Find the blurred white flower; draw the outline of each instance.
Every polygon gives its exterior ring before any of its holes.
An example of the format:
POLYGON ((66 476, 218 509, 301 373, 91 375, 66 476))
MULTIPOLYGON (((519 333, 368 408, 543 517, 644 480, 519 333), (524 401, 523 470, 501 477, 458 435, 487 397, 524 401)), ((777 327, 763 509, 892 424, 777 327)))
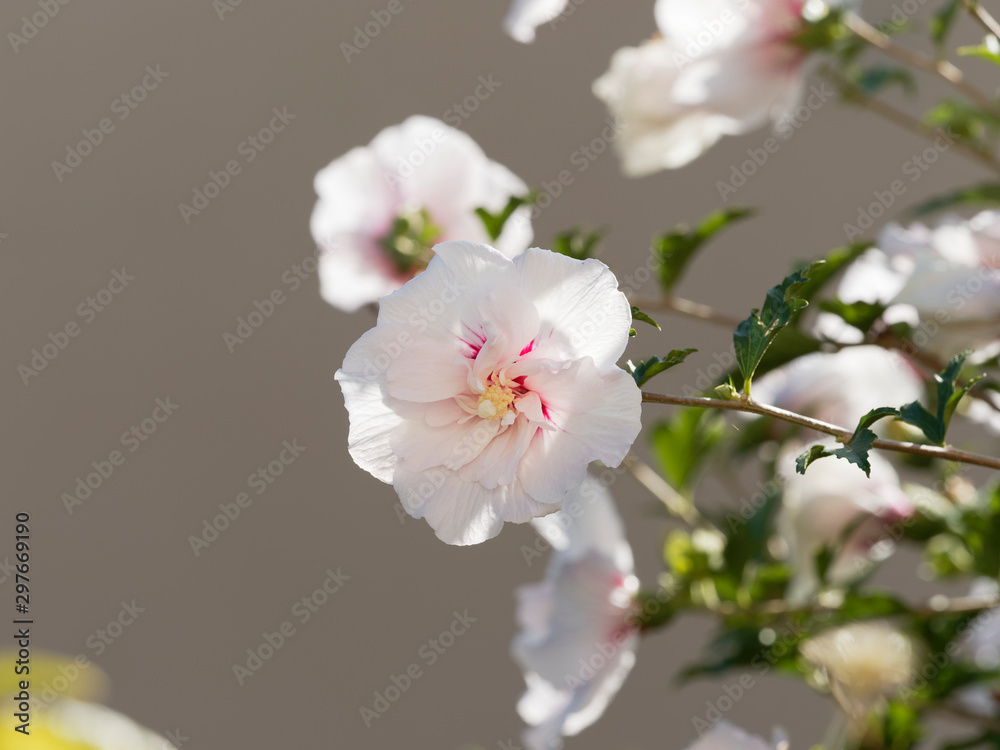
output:
POLYGON ((377 326, 352 345, 336 378, 341 383, 351 423, 348 447, 356 463, 380 480, 393 484, 408 514, 426 519, 443 541, 463 545, 479 543, 498 534, 504 522, 524 522, 558 509, 566 492, 581 483, 589 463, 597 459, 612 467, 622 462, 640 429, 641 393, 632 378, 615 364, 625 349, 631 324, 631 307, 610 270, 597 260, 578 261, 546 250, 532 249, 512 260, 489 246, 449 241, 438 246, 427 270, 381 302, 377 326))
MULTIPOLYGON (((986 609, 968 625, 958 641, 954 657, 979 670, 1000 674, 1000 608, 986 609)), ((963 708, 979 716, 991 717, 1000 713, 1000 680, 995 680, 991 683, 979 683, 962 688, 955 697, 963 708)), ((975 597, 1000 597, 1000 585, 993 579, 984 578, 976 580, 968 595, 975 597)))
POLYGON ((574 518, 563 512, 532 522, 555 548, 544 581, 519 588, 517 614, 520 630, 512 644, 512 655, 525 673, 527 690, 518 703, 518 713, 530 727, 522 737, 528 750, 555 750, 562 747, 562 736, 573 736, 597 721, 620 688, 634 664, 639 632, 630 619, 635 612, 634 597, 639 585, 633 573, 632 553, 610 494, 597 480, 588 477, 565 501, 585 509, 574 518))
POLYGON ((820 585, 816 567, 816 555, 825 546, 837 552, 827 571, 827 582, 835 586, 846 585, 869 572, 874 564, 883 560, 893 552, 901 531, 900 523, 914 515, 914 506, 901 488, 898 475, 892 465, 877 453, 870 453, 871 474, 870 478, 858 467, 842 459, 830 457, 817 460, 803 475, 796 472, 794 460, 803 446, 792 446, 779 462, 779 472, 783 477, 783 495, 777 523, 779 532, 788 544, 795 571, 787 596, 793 603, 803 603, 815 595, 820 585))
MULTIPOLYGON (((849 267, 837 290, 837 297, 846 303, 863 302, 888 305, 884 318, 888 323, 905 322, 914 327, 912 339, 917 346, 943 359, 948 359, 967 348, 976 351, 975 360, 984 360, 1000 352, 1000 211, 985 211, 968 220, 957 217, 946 217, 934 228, 918 223, 905 228, 897 224, 887 225, 879 235, 877 244, 849 267)), ((825 314, 819 320, 819 330, 840 341, 861 340, 860 332, 844 325, 836 316, 825 314)))
MULTIPOLYGON (((366 147, 357 147, 332 162, 315 176, 315 187, 318 197, 311 219, 311 231, 319 249, 320 294, 331 304, 350 313, 394 291, 424 268, 432 255, 432 246, 446 240, 491 241, 474 209, 481 207, 498 214, 512 197, 528 194, 527 185, 505 167, 488 159, 479 146, 466 134, 430 117, 414 116, 399 125, 386 128, 366 147)), ((531 242, 530 208, 522 207, 510 218, 495 246, 511 258, 524 251, 531 242)))
POLYGON ((569 0, 513 0, 504 22, 504 27, 508 34, 518 42, 527 43, 533 42, 536 37, 536 29, 543 24, 553 21, 560 16, 569 4, 569 0))
POLYGON ((780 120, 799 100, 804 81, 805 50, 792 41, 802 27, 803 0, 657 0, 656 18, 661 35, 636 47, 622 48, 613 55, 609 71, 594 83, 594 94, 606 103, 625 128, 617 144, 625 174, 639 177, 662 169, 679 168, 693 161, 723 136, 743 134, 763 126, 769 119, 780 120))
MULTIPOLYGON (((130 719, 103 706, 67 699, 60 699, 35 716, 31 728, 31 734, 15 744, 19 748, 42 750, 175 750, 175 746, 163 737, 137 724, 130 719)), ((6 746, 0 741, 0 747, 6 746)))
POLYGON ((855 735, 863 731, 871 711, 880 709, 886 700, 911 683, 915 677, 918 664, 918 648, 914 641, 887 622, 882 621, 857 622, 823 632, 800 645, 800 652, 805 658, 824 672, 832 693, 847 716, 850 728, 855 735))
POLYGON ((731 724, 723 719, 714 724, 711 730, 707 731, 696 741, 688 746, 687 750, 787 750, 787 742, 779 735, 774 742, 769 742, 742 729, 731 724))
POLYGON ((902 354, 875 346, 851 346, 834 353, 814 353, 799 358, 754 380, 752 386, 753 398, 759 402, 803 414, 850 429, 854 428, 862 417, 873 409, 884 406, 898 407, 921 398, 926 391, 918 372, 902 354))

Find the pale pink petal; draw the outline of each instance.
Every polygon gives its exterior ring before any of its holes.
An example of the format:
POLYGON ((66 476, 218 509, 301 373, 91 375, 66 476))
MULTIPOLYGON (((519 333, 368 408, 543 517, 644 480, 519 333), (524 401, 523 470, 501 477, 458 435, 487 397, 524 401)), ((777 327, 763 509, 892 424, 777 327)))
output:
POLYGON ((429 340, 415 343, 412 337, 407 339, 408 344, 399 343, 397 354, 386 371, 388 393, 392 396, 403 400, 419 402, 433 402, 456 396, 466 389, 468 368, 459 362, 460 349, 456 341, 429 340))
MULTIPOLYGON (((582 478, 590 460, 599 460, 608 466, 617 466, 624 459, 641 428, 641 394, 630 375, 620 370, 603 377, 602 398, 592 409, 583 413, 560 412, 552 417, 560 429, 552 432, 541 431, 534 436, 532 448, 524 457, 518 476, 531 496, 552 502, 557 502, 567 486, 572 486, 582 478)), ((540 390, 544 403, 549 393, 558 394, 560 386, 559 376, 553 376, 545 390, 540 390)))
POLYGON ((463 242, 444 242, 435 247, 435 255, 426 271, 407 284, 405 293, 397 292, 380 301, 379 323, 391 321, 409 325, 423 338, 428 337, 458 342, 463 336, 478 335, 481 322, 479 301, 488 296, 499 283, 516 278, 512 261, 489 246, 463 242), (475 330, 466 330, 471 325, 475 330))
POLYGON ((500 485, 508 485, 514 483, 518 468, 537 428, 525 418, 520 418, 504 432, 493 439, 477 457, 459 469, 458 475, 463 481, 479 483, 488 489, 494 489, 500 485))
POLYGON ((530 249, 514 260, 527 297, 533 300, 540 319, 537 347, 548 356, 557 351, 573 358, 591 357, 602 373, 613 367, 624 351, 628 331, 631 327, 631 307, 625 295, 618 291, 617 279, 607 266, 596 260, 578 261, 559 254, 537 249, 530 249))
POLYGON ((477 419, 464 423, 453 423, 434 428, 430 428, 420 420, 408 420, 396 428, 392 436, 391 447, 398 457, 400 466, 410 472, 418 472, 441 466, 455 470, 473 460, 494 440, 500 425, 496 420, 486 421, 477 419))
POLYGON ((375 328, 363 335, 351 348, 346 355, 343 368, 336 373, 335 378, 341 384, 350 418, 349 449, 352 457, 358 465, 384 482, 391 482, 397 459, 391 447, 391 436, 403 421, 390 404, 383 379, 382 343, 392 337, 392 330, 375 328))
POLYGON ((317 173, 314 183, 318 198, 311 217, 311 230, 315 240, 322 247, 344 234, 361 234, 371 237, 380 236, 388 229, 398 210, 398 197, 385 177, 385 170, 377 157, 369 149, 360 147, 352 150, 317 173))

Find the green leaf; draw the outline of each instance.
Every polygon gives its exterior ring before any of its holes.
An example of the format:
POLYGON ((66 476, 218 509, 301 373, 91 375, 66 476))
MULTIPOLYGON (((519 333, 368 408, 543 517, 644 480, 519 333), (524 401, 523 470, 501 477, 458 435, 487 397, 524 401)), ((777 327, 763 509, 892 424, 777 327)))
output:
POLYGON ((867 333, 884 312, 887 307, 883 304, 863 302, 845 303, 838 299, 821 301, 819 306, 822 310, 836 314, 847 323, 863 332, 867 333))
POLYGON ((899 417, 898 410, 893 407, 880 407, 870 411, 862 417, 855 431, 855 433, 871 428, 877 422, 888 417, 899 417))
POLYGON ((822 545, 814 555, 814 567, 818 580, 825 585, 828 571, 834 560, 835 554, 835 550, 832 546, 826 545, 822 545))
POLYGON ((687 349, 683 350, 672 350, 665 358, 655 357, 640 362, 634 366, 630 360, 627 364, 630 372, 635 380, 637 385, 641 387, 653 377, 677 365, 682 364, 689 355, 697 351, 696 349, 687 349))
POLYGON ((495 241, 500 237, 507 222, 518 208, 531 202, 533 197, 531 195, 522 197, 514 196, 510 198, 507 204, 500 213, 494 214, 484 208, 476 208, 475 212, 481 220, 491 240, 495 241))
POLYGON ((924 730, 920 712, 912 706, 899 702, 894 701, 889 703, 881 720, 881 727, 883 738, 879 746, 888 750, 908 750, 918 744, 924 735, 924 730))
POLYGON ((813 269, 824 261, 798 270, 785 278, 781 284, 770 289, 767 293, 762 310, 754 309, 749 317, 738 325, 733 334, 737 363, 744 380, 744 392, 749 396, 751 380, 767 350, 781 330, 788 324, 795 313, 808 306, 808 302, 797 296, 798 289, 808 280, 813 269))
MULTIPOLYGON (((824 258, 825 262, 821 265, 812 264, 809 280, 799 287, 798 296, 811 302, 816 294, 839 272, 849 265, 875 244, 870 241, 851 243, 850 245, 832 250, 824 258)), ((802 263, 801 266, 807 266, 811 263, 802 263)))
POLYGON ((677 409, 669 421, 662 422, 654 428, 651 439, 652 451, 664 472, 664 477, 673 488, 684 495, 692 486, 694 478, 707 456, 724 434, 724 424, 710 410, 695 408, 677 409))
POLYGON ((919 217, 945 210, 966 207, 989 207, 1000 206, 1000 183, 984 183, 970 188, 963 188, 934 198, 917 205, 905 213, 908 217, 919 217))
POLYGON ((574 228, 557 235, 553 241, 551 251, 579 260, 597 257, 599 244, 608 232, 604 229, 586 230, 579 228, 574 228))
POLYGON ((937 11, 929 23, 929 28, 932 39, 940 54, 942 53, 949 33, 958 15, 961 5, 960 0, 949 0, 942 8, 937 11))
POLYGON ((900 419, 904 422, 920 429, 929 440, 937 445, 944 445, 947 430, 951 419, 960 401, 984 376, 975 377, 961 387, 956 387, 963 363, 971 352, 966 351, 953 358, 942 373, 934 375, 936 389, 935 409, 933 413, 916 401, 899 408, 900 419))
POLYGON ((632 305, 631 309, 632 319, 635 321, 639 321, 644 322, 654 327, 658 330, 662 330, 658 323, 645 313, 641 311, 638 307, 632 305))
POLYGON ((990 151, 1000 131, 1000 119, 964 101, 946 100, 937 105, 925 114, 924 121, 928 126, 946 129, 950 135, 968 143, 979 150, 990 151))
POLYGON ((838 609, 837 616, 839 620, 847 622, 868 619, 891 617, 909 613, 909 608, 896 597, 889 593, 876 591, 851 591, 846 594, 843 602, 838 609))
POLYGON ((841 448, 830 450, 821 445, 814 445, 796 459, 796 468, 798 473, 805 474, 808 467, 818 459, 828 457, 835 457, 844 459, 858 466, 869 476, 871 470, 869 455, 877 435, 869 429, 862 429, 853 435, 841 448))
POLYGON ((809 466, 818 459, 826 457, 835 457, 844 459, 860 467, 869 477, 871 469, 869 455, 877 436, 870 428, 878 421, 887 417, 899 417, 899 412, 893 407, 881 407, 871 411, 862 418, 851 437, 841 448, 830 450, 822 445, 813 445, 796 459, 796 468, 798 473, 804 474, 809 466))
POLYGON ((653 251, 658 267, 658 273, 662 288, 666 294, 670 295, 682 276, 687 265, 704 243, 730 224, 753 215, 753 210, 745 208, 733 208, 718 211, 708 216, 693 230, 686 225, 682 225, 654 240, 653 251))
POLYGON ((991 62, 1000 66, 1000 40, 990 34, 984 38, 984 42, 980 45, 960 47, 957 51, 958 55, 977 57, 991 62))
POLYGON ((872 68, 862 69, 850 77, 850 81, 855 85, 865 94, 871 96, 879 93, 893 84, 899 85, 908 93, 915 93, 916 85, 913 77, 907 69, 888 66, 878 66, 872 68))

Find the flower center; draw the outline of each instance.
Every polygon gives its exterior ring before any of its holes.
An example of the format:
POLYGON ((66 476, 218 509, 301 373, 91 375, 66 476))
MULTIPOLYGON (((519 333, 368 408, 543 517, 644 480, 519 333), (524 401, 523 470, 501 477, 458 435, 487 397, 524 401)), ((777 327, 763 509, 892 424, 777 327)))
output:
POLYGON ((479 398, 477 412, 478 416, 485 419, 501 419, 508 413, 510 404, 515 400, 516 396, 512 388, 491 384, 483 392, 479 398))
POLYGON ((401 273, 406 274, 417 273, 423 270, 433 255, 432 248, 441 234, 441 229, 434 223, 426 210, 405 213, 396 218, 387 234, 378 241, 401 273))

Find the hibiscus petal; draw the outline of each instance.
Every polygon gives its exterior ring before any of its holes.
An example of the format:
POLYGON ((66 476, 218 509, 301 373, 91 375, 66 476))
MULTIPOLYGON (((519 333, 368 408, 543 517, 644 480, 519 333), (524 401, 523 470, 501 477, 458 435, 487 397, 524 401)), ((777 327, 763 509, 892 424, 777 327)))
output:
POLYGON ((397 458, 391 447, 391 436, 403 421, 392 406, 384 385, 384 375, 377 370, 384 340, 392 338, 393 330, 375 328, 363 335, 348 351, 342 368, 334 376, 340 382, 350 419, 349 448, 351 455, 357 464, 383 482, 391 482, 397 458))
POLYGON ((543 24, 555 20, 568 6, 569 0, 514 0, 504 21, 504 28, 511 37, 520 43, 532 43, 536 37, 536 29, 543 24))
POLYGON ((529 249, 513 261, 521 280, 526 296, 534 302, 540 321, 538 336, 539 356, 553 356, 548 352, 561 351, 567 360, 590 356, 602 373, 614 366, 624 351, 631 325, 631 307, 625 295, 618 291, 617 279, 607 266, 596 260, 578 261, 559 254, 537 249, 529 249))
POLYGON ((324 245, 343 234, 360 233, 366 236, 378 236, 388 228, 398 211, 398 198, 384 178, 383 166, 375 154, 367 148, 359 147, 352 150, 317 173, 314 183, 318 198, 311 217, 310 227, 317 244, 324 245))
POLYGON ((459 341, 423 340, 417 341, 411 334, 390 343, 396 346, 388 352, 395 355, 387 370, 387 391, 395 398, 419 402, 434 402, 460 395, 468 390, 467 381, 468 369, 458 360, 462 352, 459 341))
POLYGON ((527 495, 517 482, 490 490, 475 482, 465 482, 453 471, 445 469, 432 469, 423 473, 409 472, 397 466, 393 483, 406 510, 415 518, 425 518, 440 539, 449 544, 463 546, 481 543, 497 535, 505 522, 523 522, 534 516, 551 512, 555 508, 534 501, 527 495))
MULTIPOLYGON (((641 428, 641 393, 630 376, 619 369, 603 378, 600 401, 584 413, 565 413, 556 418, 560 431, 537 433, 520 466, 518 476, 531 496, 544 501, 556 502, 568 486, 574 486, 584 476, 587 464, 593 460, 599 460, 608 466, 617 466, 624 459, 641 428)), ((543 393, 543 402, 547 394, 543 393)))

